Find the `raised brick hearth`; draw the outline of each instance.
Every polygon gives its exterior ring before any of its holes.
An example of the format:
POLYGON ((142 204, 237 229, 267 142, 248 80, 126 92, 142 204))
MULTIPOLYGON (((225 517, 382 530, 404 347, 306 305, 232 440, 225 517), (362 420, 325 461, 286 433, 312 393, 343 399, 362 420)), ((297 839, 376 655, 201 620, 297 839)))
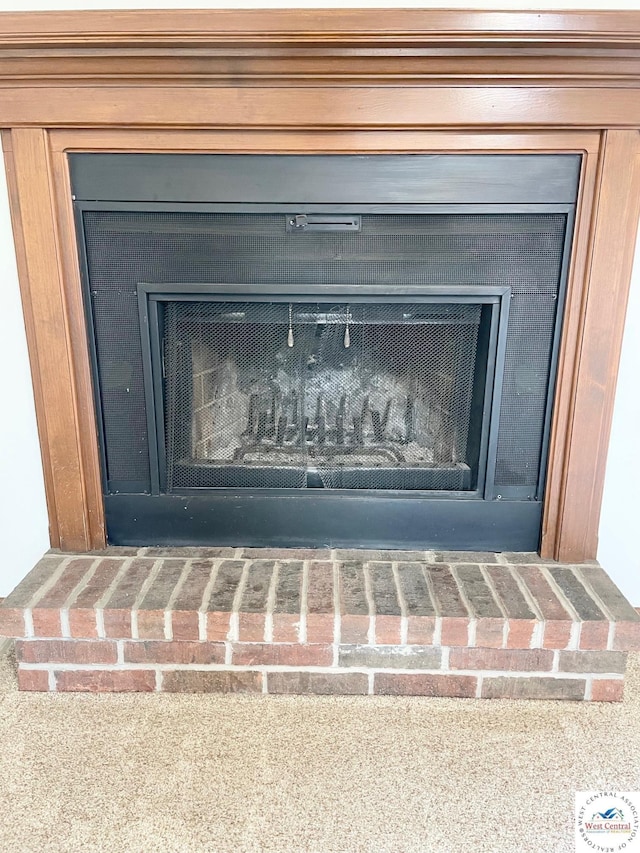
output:
POLYGON ((0 635, 16 638, 19 687, 31 691, 120 691, 384 694, 499 698, 547 698, 613 701, 621 699, 627 651, 640 649, 640 617, 597 564, 574 566, 541 562, 535 554, 511 554, 371 551, 311 551, 217 548, 113 548, 85 555, 49 552, 0 606, 0 635))

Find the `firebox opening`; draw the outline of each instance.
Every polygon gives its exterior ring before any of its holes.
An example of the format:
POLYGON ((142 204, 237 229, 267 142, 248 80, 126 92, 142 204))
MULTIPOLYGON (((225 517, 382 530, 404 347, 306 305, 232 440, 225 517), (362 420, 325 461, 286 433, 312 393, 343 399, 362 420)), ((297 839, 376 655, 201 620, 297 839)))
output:
POLYGON ((477 487, 482 427, 488 408, 485 400, 492 306, 479 304, 343 302, 176 302, 167 303, 164 318, 165 397, 167 489, 234 487, 427 490, 466 491, 477 487))

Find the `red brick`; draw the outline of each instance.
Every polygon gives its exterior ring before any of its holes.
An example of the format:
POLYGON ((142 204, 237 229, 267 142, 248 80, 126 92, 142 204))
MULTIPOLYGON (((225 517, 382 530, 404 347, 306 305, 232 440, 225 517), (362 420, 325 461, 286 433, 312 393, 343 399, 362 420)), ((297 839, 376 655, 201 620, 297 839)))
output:
POLYGON ((265 613, 275 565, 274 561, 256 560, 249 563, 245 584, 239 608, 240 613, 239 626, 240 639, 250 641, 261 641, 264 637, 265 613))
POLYGON ((182 640, 186 641, 199 639, 199 613, 192 611, 174 611, 171 613, 172 635, 174 640, 182 640))
MULTIPOLYGON (((375 614, 383 619, 391 619, 395 617, 397 625, 393 622, 388 623, 395 626, 391 629, 392 634, 396 631, 399 638, 399 624, 402 613, 399 600, 395 577, 391 563, 369 563, 368 570, 375 614)), ((381 638, 385 631, 384 627, 381 631, 381 638)))
POLYGON ((95 571, 84 588, 78 593, 73 601, 70 605, 72 611, 86 609, 92 609, 96 606, 115 578, 124 562, 122 559, 103 559, 98 565, 95 571))
POLYGON ((412 644, 427 645, 432 643, 435 626, 435 618, 430 616, 409 616, 407 620, 408 624, 407 643, 412 644))
POLYGON ((203 547, 189 546, 181 547, 172 546, 168 547, 149 547, 144 550, 147 557, 178 557, 190 559, 210 559, 226 557, 233 557, 235 553, 235 548, 229 547, 203 547))
POLYGON ((179 583, 186 566, 186 559, 166 559, 161 561, 159 569, 138 607, 139 612, 149 611, 163 613, 167 607, 174 591, 179 583))
POLYGON ((434 646, 382 645, 378 646, 370 645, 340 645, 337 664, 341 667, 374 670, 383 669, 423 671, 430 670, 438 670, 442 669, 443 652, 442 648, 434 646))
POLYGON ((32 610, 32 617, 34 632, 35 636, 57 638, 62 637, 62 632, 60 614, 60 609, 39 609, 32 610))
POLYGON ((348 615, 369 619, 369 606, 367 600, 364 572, 362 562, 355 561, 340 564, 340 612, 343 616, 348 615))
POLYGON ((307 632, 307 641, 310 643, 332 643, 334 640, 334 633, 335 621, 333 613, 308 613, 306 618, 307 632))
POLYGON ((594 679, 592 683, 591 698, 593 701, 614 702, 618 702, 623 700, 624 686, 624 679, 594 679))
POLYGON ((214 564, 213 560, 201 560, 192 563, 189 573, 173 601, 173 612, 196 612, 201 608, 204 592, 210 580, 214 564))
POLYGON ((103 615, 103 619, 106 637, 120 639, 126 639, 131 638, 131 610, 122 609, 116 610, 104 610, 103 615))
POLYGON ((437 603, 439 612, 443 617, 460 618, 468 617, 468 611, 461 597, 458 585, 449 567, 444 564, 430 564, 425 566, 425 570, 430 579, 437 603))
POLYGON ((476 625, 476 646, 480 647, 495 648, 501 648, 503 644, 504 630, 505 619, 499 618, 483 618, 478 619, 476 625))
POLYGON ((240 612, 238 624, 239 625, 238 636, 240 641, 247 642, 263 642, 265 633, 265 614, 257 612, 240 612))
POLYGON ((558 668, 559 672, 593 674, 600 673, 609 675, 614 673, 624 675, 628 658, 627 652, 615 651, 589 650, 559 651, 558 660, 558 668))
POLYGON ((368 639, 370 620, 368 615, 342 615, 340 623, 340 639, 342 643, 366 643, 368 639))
POLYGON ((299 633, 300 615, 297 613, 273 613, 273 642, 299 642, 299 633))
POLYGON ((335 553, 337 560, 343 560, 347 561, 356 560, 371 562, 412 561, 424 562, 426 558, 426 551, 385 549, 338 549, 335 553))
POLYGON ((379 644, 399 644, 401 641, 401 617, 389 615, 377 615, 375 618, 375 642, 379 644))
POLYGON ((333 651, 331 646, 324 644, 267 644, 253 643, 251 644, 234 644, 232 661, 233 665, 277 665, 300 666, 330 666, 333 659, 333 651))
POLYGON ((441 641, 441 645, 460 646, 468 645, 468 632, 469 620, 465 617, 442 617, 441 641))
POLYGON ((472 551, 456 551, 435 551, 434 558, 436 563, 466 563, 489 564, 496 563, 496 554, 492 552, 472 551))
POLYGON ((580 649, 595 650, 605 650, 607 647, 609 631, 609 622, 604 622, 588 621, 581 624, 579 647, 580 649))
POLYGON ((543 648, 548 649, 565 649, 569 644, 572 626, 573 622, 563 621, 548 621, 544 622, 543 648))
POLYGON ((450 650, 449 665, 451 669, 478 670, 527 671, 551 671, 554 654, 551 650, 534 649, 522 650, 471 648, 454 648, 450 650))
POLYGON ((19 665, 17 674, 18 684, 18 689, 22 691, 45 692, 49 692, 49 676, 47 671, 43 670, 37 670, 25 669, 19 665))
POLYGON ((223 612, 211 611, 206 614, 206 631, 207 639, 211 641, 227 639, 230 627, 230 612, 223 612))
POLYGON ((523 649, 529 648, 535 627, 538 624, 536 620, 520 619, 510 619, 509 623, 506 648, 523 649))
POLYGON ((571 617, 546 579, 539 567, 534 565, 519 565, 513 569, 515 574, 519 574, 537 604, 544 619, 556 622, 566 622, 571 621, 571 617))
POLYGON ((492 565, 486 566, 486 570, 501 601, 510 621, 534 621, 536 616, 527 602, 510 571, 509 566, 492 565))
POLYGON ((139 610, 137 613, 138 637, 141 639, 162 640, 165 638, 165 614, 163 610, 139 610))
POLYGON ((229 613, 232 608, 246 562, 239 560, 224 560, 217 569, 215 581, 209 597, 209 601, 202 604, 212 613, 229 613))
POLYGON ((223 664, 225 657, 225 645, 220 643, 182 642, 168 641, 133 641, 124 643, 124 662, 138 663, 179 664, 223 664))
POLYGON ((548 571, 580 619, 584 621, 606 621, 606 616, 598 604, 575 573, 569 567, 556 564, 548 567, 548 571))
POLYGON ((609 613, 614 621, 637 621, 637 613, 618 588, 599 565, 583 565, 574 568, 574 572, 581 578, 586 580, 586 585, 590 586, 599 598, 606 606, 609 613))
POLYGON ((71 560, 55 583, 41 599, 38 603, 38 608, 47 609, 53 609, 63 607, 70 595, 82 581, 93 564, 95 558, 87 558, 85 557, 71 560))
POLYGON ((37 640, 22 640, 16 642, 16 656, 19 661, 31 663, 63 663, 94 664, 117 663, 117 651, 115 642, 96 640, 37 640))
POLYGON ((298 642, 302 603, 303 565, 302 561, 282 561, 279 565, 277 571, 277 580, 274 590, 274 598, 272 616, 272 637, 274 642, 298 642))
POLYGON ((501 677, 484 677, 482 687, 482 698, 493 699, 497 698, 514 699, 548 699, 583 700, 585 695, 586 681, 582 679, 568 679, 545 677, 501 677))
POLYGON ((69 621, 71 638, 88 638, 90 639, 98 637, 96 618, 96 611, 92 609, 74 609, 69 610, 69 621))
POLYGON ((613 647, 615 650, 628 651, 640 651, 640 622, 629 622, 625 621, 616 623, 614 636, 613 647))
MULTIPOLYGON (((462 563, 456 566, 457 580, 461 585, 470 608, 477 619, 482 621, 489 620, 503 620, 503 613, 479 565, 462 563)), ((487 628, 492 635, 491 629, 487 628)))
POLYGON ((267 692, 273 694, 304 694, 327 695, 366 695, 368 691, 368 676, 363 673, 323 673, 301 672, 270 672, 267 676, 267 692))
POLYGON ((397 567, 397 575, 404 602, 406 613, 410 620, 414 618, 435 617, 435 611, 426 581, 423 563, 408 563, 400 562, 397 567))
POLYGON ((217 692, 224 693, 262 693, 262 673, 258 672, 242 671, 237 672, 225 671, 177 670, 163 673, 162 688, 163 692, 194 693, 217 692))
POLYGON ((13 591, 4 599, 4 607, 19 610, 32 606, 34 596, 40 591, 42 587, 52 576, 66 558, 62 556, 55 556, 45 555, 34 567, 13 591))
POLYGON ((471 698, 475 696, 477 687, 477 678, 473 676, 420 674, 402 674, 376 673, 374 677, 374 694, 455 697, 471 698))
POLYGON ((307 612, 311 614, 322 613, 334 613, 333 562, 326 562, 313 562, 309 565, 308 572, 307 597, 307 612))
POLYGON ((105 611, 115 611, 130 610, 134 605, 145 582, 150 577, 156 561, 142 558, 133 560, 119 579, 116 586, 105 605, 105 611))
POLYGON ((247 547, 242 550, 242 557, 256 560, 260 559, 283 560, 322 560, 330 557, 331 553, 328 549, 276 548, 255 548, 247 547))
POLYGON ((0 607, 0 637, 21 637, 25 635, 25 625, 24 621, 23 610, 18 608, 12 608, 0 607))
POLYGON ((151 670, 134 669, 135 670, 71 670, 59 671, 55 673, 57 689, 63 692, 151 692, 155 690, 156 680, 155 672, 151 670))

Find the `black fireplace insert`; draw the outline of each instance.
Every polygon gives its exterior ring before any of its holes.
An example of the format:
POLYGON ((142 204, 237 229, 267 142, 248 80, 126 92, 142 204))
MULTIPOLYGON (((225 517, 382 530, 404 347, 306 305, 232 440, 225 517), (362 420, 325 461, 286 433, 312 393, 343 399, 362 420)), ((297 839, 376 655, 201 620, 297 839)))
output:
POLYGON ((580 162, 578 155, 399 155, 395 156, 121 155, 74 154, 70 158, 89 323, 109 541, 118 544, 198 544, 535 550, 538 544, 557 351, 580 162))

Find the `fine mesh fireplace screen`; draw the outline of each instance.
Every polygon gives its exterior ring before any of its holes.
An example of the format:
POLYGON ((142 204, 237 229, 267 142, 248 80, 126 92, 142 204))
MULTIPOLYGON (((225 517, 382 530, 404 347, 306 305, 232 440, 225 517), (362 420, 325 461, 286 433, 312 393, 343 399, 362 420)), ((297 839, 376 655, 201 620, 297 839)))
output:
POLYGON ((167 491, 221 487, 283 488, 471 490, 477 485, 479 452, 487 413, 486 387, 492 306, 473 303, 420 302, 206 301, 169 301, 164 314, 164 350, 167 491))

